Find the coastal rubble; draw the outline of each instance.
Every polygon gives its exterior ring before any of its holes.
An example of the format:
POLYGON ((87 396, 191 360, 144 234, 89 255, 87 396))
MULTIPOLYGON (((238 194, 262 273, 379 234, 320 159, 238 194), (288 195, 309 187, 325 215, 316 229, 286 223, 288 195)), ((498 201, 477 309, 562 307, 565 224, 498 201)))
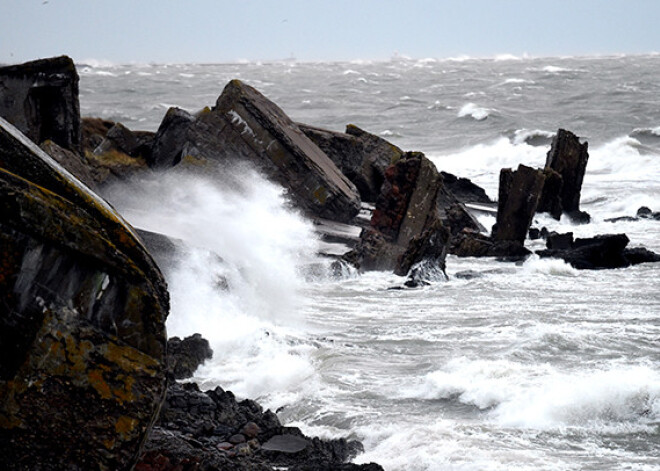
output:
MULTIPOLYGON (((387 270, 409 278, 405 286, 418 286, 445 276, 446 252, 462 256, 492 256, 507 260, 524 258, 531 253, 524 245, 535 212, 547 212, 557 219, 563 214, 575 221, 587 221, 589 216, 578 208, 587 158, 587 143, 561 128, 552 143, 544 169, 501 170, 497 220, 490 237, 472 214, 471 205, 492 206, 485 192, 468 180, 438 170, 421 152, 405 152, 388 142, 351 124, 341 133, 292 122, 281 109, 255 89, 235 79, 227 85, 214 106, 195 114, 171 107, 156 133, 133 131, 116 122, 79 116, 78 76, 70 58, 62 57, 0 68, 0 113, 28 135, 0 118, 0 295, 4 302, 0 318, 0 460, 3 469, 89 469, 92 465, 109 469, 164 470, 213 469, 378 470, 380 466, 345 463, 361 450, 361 444, 343 439, 326 441, 304 436, 299 429, 283 426, 275 414, 250 400, 237 401, 232 393, 219 388, 203 393, 195 383, 178 384, 174 378, 189 378, 197 366, 212 354, 208 343, 198 336, 166 342, 165 324, 170 298, 158 264, 165 266, 183 256, 179 242, 149 231, 136 231, 93 191, 116 179, 125 179, 138 172, 166 171, 175 166, 220 171, 227 162, 250 163, 287 189, 294 204, 315 220, 316 228, 336 250, 331 254, 365 270, 387 270), (355 245, 353 252, 342 253, 343 247, 355 245)), ((643 248, 629 248, 626 234, 601 235, 582 239, 544 231, 548 249, 537 252, 540 257, 559 257, 579 269, 618 268, 644 262, 660 262, 660 255, 643 248)), ((634 219, 659 219, 658 213, 641 207, 634 219)), ((225 280, 219 280, 218 289, 230 289, 225 280)))

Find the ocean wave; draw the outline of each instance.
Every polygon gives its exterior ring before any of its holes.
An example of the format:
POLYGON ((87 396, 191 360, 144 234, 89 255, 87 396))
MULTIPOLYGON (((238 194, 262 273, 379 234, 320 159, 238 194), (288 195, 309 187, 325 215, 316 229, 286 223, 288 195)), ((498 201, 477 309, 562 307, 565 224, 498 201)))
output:
POLYGON ((556 133, 538 129, 530 130, 522 128, 515 131, 512 136, 512 143, 516 145, 525 144, 536 146, 545 146, 550 144, 556 133))
POLYGON ((477 121, 481 121, 487 119, 490 115, 493 110, 484 107, 480 107, 474 103, 470 102, 462 106, 457 115, 460 119, 461 118, 469 116, 477 121))
POLYGON ((639 137, 647 137, 660 138, 660 126, 652 128, 637 128, 632 131, 631 136, 636 138, 639 137))
POLYGON ((516 393, 498 406, 493 415, 500 425, 540 429, 549 429, 568 426, 583 428, 607 429, 615 432, 619 428, 628 431, 647 428, 660 419, 660 372, 647 366, 629 366, 597 371, 585 371, 572 374, 560 373, 540 378, 535 384, 520 388, 516 393))
POLYGON ((268 406, 279 406, 304 389, 304 385, 315 373, 308 354, 310 347, 290 340, 297 333, 284 325, 300 326, 299 312, 303 302, 301 290, 305 283, 302 266, 316 260, 317 244, 311 223, 287 208, 283 188, 266 180, 251 168, 240 166, 212 179, 179 171, 155 176, 109 188, 105 195, 134 226, 161 233, 186 242, 178 263, 163 268, 170 289, 171 311, 167 325, 170 335, 184 336, 199 332, 208 339, 217 356, 198 371, 197 380, 207 388, 220 384, 242 397, 264 398, 268 406), (268 230, 255 230, 257 226, 268 230))
POLYGON ((466 358, 460 358, 449 362, 443 369, 427 374, 420 383, 403 392, 401 397, 428 400, 450 400, 473 406, 488 412, 491 418, 501 426, 544 430, 568 427, 615 430, 619 428, 626 430, 644 430, 660 420, 660 371, 647 365, 613 366, 609 368, 571 372, 558 371, 544 364, 527 365, 505 360, 470 360, 466 358))

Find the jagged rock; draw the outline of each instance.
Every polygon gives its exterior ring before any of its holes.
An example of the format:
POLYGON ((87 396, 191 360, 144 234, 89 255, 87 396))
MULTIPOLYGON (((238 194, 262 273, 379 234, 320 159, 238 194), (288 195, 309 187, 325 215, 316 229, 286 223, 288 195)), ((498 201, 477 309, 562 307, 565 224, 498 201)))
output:
POLYGON ((441 171, 446 186, 457 199, 462 203, 475 203, 488 204, 493 202, 487 195, 484 189, 475 184, 467 178, 459 177, 447 172, 441 171))
POLYGON ((559 129, 552 142, 551 147, 547 155, 545 168, 555 170, 562 178, 562 183, 560 192, 561 206, 562 211, 567 213, 577 211, 579 211, 581 189, 588 159, 588 142, 581 144, 578 137, 571 132, 563 129, 559 129))
POLYGON ((176 107, 171 107, 167 112, 156 133, 154 140, 151 157, 147 162, 150 167, 157 168, 166 168, 171 167, 180 162, 183 149, 186 142, 187 132, 189 128, 196 118, 186 111, 176 107))
POLYGON ((167 345, 168 373, 172 379, 183 379, 192 377, 197 368, 208 359, 212 358, 213 351, 210 347, 209 342, 197 333, 183 339, 183 340, 178 337, 173 337, 168 340, 167 345))
POLYGON ((50 140, 67 149, 79 153, 81 152, 80 110, 78 96, 79 78, 72 59, 66 56, 37 60, 18 65, 0 67, 0 115, 15 126, 30 139, 37 144, 50 140))
POLYGON ((339 170, 323 151, 316 146, 282 110, 255 89, 237 80, 232 80, 225 88, 213 109, 200 114, 188 130, 186 143, 182 153, 182 161, 187 164, 194 163, 202 165, 217 162, 249 160, 254 163, 268 176, 288 188, 290 195, 299 206, 315 216, 343 222, 351 220, 360 210, 360 199, 356 188, 339 170))
POLYGON ((344 134, 298 123, 300 128, 337 166, 356 186, 360 194, 362 201, 375 202, 380 192, 380 188, 384 180, 384 173, 388 166, 400 158, 404 154, 402 150, 385 140, 367 132, 353 125, 348 125, 344 134))
POLYGON ((111 207, 78 181, 6 121, 0 119, 0 287, 0 297, 3 301, 0 319, 0 468, 5 469, 56 469, 87 470, 93 467, 108 469, 130 469, 139 455, 143 441, 153 422, 166 390, 165 321, 169 307, 167 289, 161 273, 130 227, 111 207))
POLYGON ((444 247, 448 241, 449 233, 440 220, 439 201, 444 190, 442 178, 433 165, 421 152, 408 152, 386 170, 386 179, 381 189, 370 224, 371 228, 363 231, 357 248, 345 258, 363 270, 393 270, 399 274, 405 274, 412 264, 429 257, 444 266, 444 247))
POLYGON ((569 248, 561 249, 550 249, 535 252, 541 257, 549 257, 560 258, 569 263, 576 269, 619 268, 630 266, 631 264, 660 261, 660 255, 642 248, 636 249, 625 249, 630 239, 624 234, 615 234, 611 235, 600 235, 590 238, 577 238, 569 248))
POLYGON ((520 164, 516 172, 509 169, 502 169, 500 175, 497 220, 492 230, 492 238, 497 241, 512 241, 523 244, 532 221, 545 180, 543 172, 520 164))
POLYGON ((536 211, 540 213, 549 213, 554 219, 559 220, 561 216, 563 207, 561 198, 563 185, 563 180, 562 176, 551 168, 545 168, 543 172, 545 179, 543 187, 536 211))
POLYGON ((528 236, 530 240, 537 240, 542 238, 541 234, 541 230, 535 227, 531 227, 528 232, 528 236))

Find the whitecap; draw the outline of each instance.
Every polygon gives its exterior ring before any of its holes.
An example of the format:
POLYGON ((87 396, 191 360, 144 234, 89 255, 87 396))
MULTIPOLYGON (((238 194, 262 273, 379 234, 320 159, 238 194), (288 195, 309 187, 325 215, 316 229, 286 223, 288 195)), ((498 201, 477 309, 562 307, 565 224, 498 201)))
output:
POLYGON ((557 66, 549 65, 542 68, 542 71, 555 74, 557 73, 568 72, 572 71, 572 69, 565 68, 557 66))
POLYGON ((481 107, 472 102, 464 105, 459 111, 457 115, 460 118, 469 116, 478 121, 486 120, 490 114, 491 110, 487 108, 481 107))
POLYGON ((531 255, 523 264, 523 270, 528 273, 533 274, 538 274, 554 276, 567 276, 572 277, 576 276, 580 273, 569 264, 560 259, 546 258, 541 259, 538 255, 531 255))
POLYGON ((522 128, 514 131, 512 142, 517 145, 523 144, 536 145, 548 145, 555 135, 555 133, 538 129, 530 130, 522 128))

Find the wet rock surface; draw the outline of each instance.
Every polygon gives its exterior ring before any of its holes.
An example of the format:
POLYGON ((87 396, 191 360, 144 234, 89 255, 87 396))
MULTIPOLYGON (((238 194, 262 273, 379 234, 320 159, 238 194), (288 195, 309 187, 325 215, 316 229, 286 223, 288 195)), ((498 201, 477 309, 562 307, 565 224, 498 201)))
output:
POLYGON ((203 338, 197 333, 183 339, 176 337, 168 339, 167 346, 168 374, 171 379, 184 379, 192 377, 197 368, 208 359, 212 358, 213 352, 207 340, 203 338))
POLYGON ((412 266, 426 258, 433 259, 444 271, 444 260, 449 232, 440 219, 441 197, 444 190, 442 178, 433 165, 423 154, 416 152, 408 152, 387 169, 385 182, 382 187, 370 223, 370 228, 364 230, 357 248, 346 256, 346 260, 364 270, 392 270, 399 275, 405 275, 412 266))
POLYGON ((551 147, 547 155, 546 164, 545 169, 551 169, 560 175, 562 182, 560 192, 561 208, 563 212, 571 212, 580 211, 579 205, 580 203, 581 189, 588 160, 588 143, 581 143, 578 137, 571 132, 563 129, 559 129, 552 142, 551 147))
POLYGON ((346 462, 362 450, 361 443, 342 439, 328 441, 306 436, 296 427, 283 427, 275 414, 269 410, 265 411, 256 402, 249 400, 237 401, 233 394, 218 387, 203 393, 195 383, 172 383, 170 387, 158 421, 145 446, 145 450, 135 470, 194 470, 272 470, 276 466, 286 467, 291 470, 315 469, 380 470, 380 465, 357 465, 346 462))
POLYGON ((165 321, 170 305, 163 276, 130 227, 108 206, 8 123, 0 118, 0 260, 0 297, 3 301, 0 319, 0 468, 5 469, 60 469, 85 470, 95 467, 110 469, 130 469, 139 455, 143 441, 153 422, 165 392, 165 321))
POLYGON ((500 174, 497 221, 492 231, 493 239, 499 241, 513 241, 522 245, 526 237, 539 201, 545 178, 542 172, 520 164, 516 171, 509 169, 502 169, 500 174))
POLYGON ((629 242, 628 237, 624 234, 599 235, 591 238, 578 238, 572 241, 572 233, 548 237, 548 249, 535 252, 542 258, 549 257, 562 259, 577 269, 599 269, 622 268, 635 264, 660 261, 660 255, 643 248, 626 248, 629 242))

